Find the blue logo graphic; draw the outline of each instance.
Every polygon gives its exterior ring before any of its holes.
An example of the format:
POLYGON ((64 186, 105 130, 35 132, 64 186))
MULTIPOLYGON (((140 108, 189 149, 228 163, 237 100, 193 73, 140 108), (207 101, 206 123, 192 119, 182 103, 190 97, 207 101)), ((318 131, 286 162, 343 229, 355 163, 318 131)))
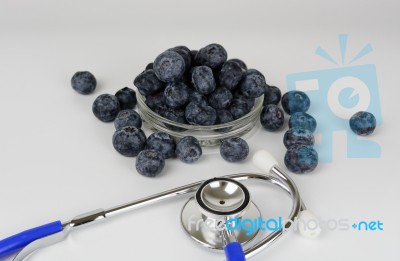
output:
POLYGON ((374 64, 362 65, 350 65, 373 51, 371 44, 366 44, 347 64, 346 60, 347 44, 348 35, 342 33, 339 37, 340 54, 341 54, 340 64, 321 47, 317 47, 315 54, 340 67, 337 68, 290 74, 287 77, 287 85, 288 91, 293 90, 300 90, 306 92, 312 101, 309 113, 317 120, 318 124, 316 132, 317 141, 320 141, 314 146, 318 152, 320 162, 331 162, 333 151, 333 136, 334 132, 345 131, 347 138, 347 158, 379 158, 381 154, 381 150, 380 145, 373 141, 373 137, 365 137, 361 138, 352 132, 349 126, 349 120, 352 115, 359 111, 367 111, 373 113, 376 118, 378 127, 382 121, 380 106, 376 69, 374 64))

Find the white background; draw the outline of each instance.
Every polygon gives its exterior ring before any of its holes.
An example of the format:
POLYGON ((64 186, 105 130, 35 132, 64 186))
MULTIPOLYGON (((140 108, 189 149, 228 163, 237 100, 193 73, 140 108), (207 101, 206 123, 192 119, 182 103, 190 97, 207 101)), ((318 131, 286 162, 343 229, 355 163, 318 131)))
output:
MULTIPOLYGON (((181 185, 215 176, 255 170, 249 159, 239 164, 230 164, 222 160, 218 154, 206 154, 197 164, 189 165, 169 159, 162 176, 154 179, 145 178, 135 173, 134 159, 122 157, 112 148, 113 125, 100 122, 92 115, 91 106, 96 96, 103 93, 112 93, 125 86, 132 86, 133 78, 163 50, 178 45, 198 49, 212 42, 220 43, 227 49, 229 56, 242 58, 251 68, 256 68, 265 74, 268 82, 286 90, 285 79, 289 73, 336 68, 313 54, 319 44, 339 58, 337 34, 349 33, 348 53, 354 54, 370 41, 375 51, 361 60, 358 64, 376 64, 383 123, 370 138, 382 145, 381 159, 347 159, 344 133, 335 134, 333 163, 320 165, 313 173, 301 176, 292 174, 308 207, 323 219, 344 218, 351 220, 379 220, 384 222, 384 232, 326 231, 317 240, 307 240, 293 233, 251 260, 399 260, 399 175, 397 167, 400 124, 398 119, 400 22, 398 1, 231 1, 122 1, 53 1, 47 0, 29 1, 1 0, 0 6, 0 114, 2 122, 0 132, 0 239, 19 231, 58 219, 67 220, 77 214, 101 207, 106 208, 181 185), (70 85, 70 77, 78 70, 89 70, 98 78, 98 86, 94 94, 86 96, 74 92, 70 85)), ((203 248, 189 240, 180 227, 179 214, 184 199, 164 203, 73 232, 67 240, 35 254, 31 260, 164 260, 223 260, 223 255, 203 248)), ((284 132, 270 133, 259 128, 249 140, 251 155, 260 148, 271 150, 283 166, 284 147, 281 141, 284 132)), ((254 201, 270 215, 284 215, 289 201, 274 192, 263 192, 257 187, 252 189, 254 201)))

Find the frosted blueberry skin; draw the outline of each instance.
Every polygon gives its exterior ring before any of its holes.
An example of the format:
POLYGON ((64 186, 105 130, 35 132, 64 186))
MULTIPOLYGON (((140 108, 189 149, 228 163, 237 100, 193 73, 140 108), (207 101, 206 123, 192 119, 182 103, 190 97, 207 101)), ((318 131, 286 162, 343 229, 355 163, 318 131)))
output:
MULTIPOLYGON (((223 109, 225 110, 217 110, 217 119, 216 124, 224 124, 230 122, 232 122, 234 119, 232 115, 229 110, 223 109)), ((227 132, 233 128, 231 127, 228 127, 224 128, 217 129, 214 131, 222 133, 227 132)))
POLYGON ((315 118, 308 114, 304 112, 295 112, 297 113, 292 113, 290 118, 289 121, 289 127, 292 128, 301 128, 309 130, 312 133, 314 133, 317 126, 317 122, 316 122, 315 118))
POLYGON ((304 145, 307 146, 313 146, 315 141, 314 138, 313 134, 309 130, 301 128, 290 128, 290 129, 286 131, 283 138, 283 142, 286 148, 288 149, 294 146, 304 145))
POLYGON ((286 93, 282 96, 282 98, 281 103, 283 108, 286 113, 291 114, 297 112, 306 112, 309 108, 311 103, 309 98, 306 93, 305 93, 301 91, 290 91, 286 93))
POLYGON ((243 72, 243 70, 238 63, 234 61, 229 60, 224 63, 220 72, 218 76, 219 76, 219 85, 225 87, 230 90, 234 90, 237 86, 242 78, 243 72))
POLYGON ((202 154, 202 150, 199 142, 195 137, 191 136, 186 136, 179 141, 176 146, 176 156, 182 161, 186 163, 191 163, 195 162, 201 158, 202 154))
POLYGON ((215 81, 213 72, 210 67, 204 66, 197 66, 192 69, 191 74, 191 80, 192 84, 197 91, 202 94, 209 94, 213 92, 215 90, 216 86, 216 81, 215 81))
POLYGON ((134 109, 137 103, 136 93, 134 90, 127 87, 124 87, 116 92, 115 96, 116 96, 120 104, 120 109, 123 110, 130 109, 134 109))
POLYGON ((217 115, 216 110, 210 106, 204 103, 201 103, 191 102, 186 106, 185 111, 185 117, 188 123, 193 124, 191 125, 209 126, 213 125, 216 123, 217 115))
POLYGON ((191 68, 192 62, 191 52, 189 48, 185 46, 177 46, 168 50, 174 51, 181 55, 185 63, 185 71, 189 70, 191 68))
POLYGON ((71 85, 74 90, 81 94, 88 94, 92 93, 95 89, 97 84, 96 77, 95 79, 94 75, 87 71, 80 71, 75 73, 71 79, 71 85))
POLYGON ((147 149, 140 152, 137 157, 135 165, 136 169, 138 172, 140 174, 147 177, 155 177, 159 175, 162 171, 165 165, 165 161, 164 158, 160 152, 155 150, 149 149, 147 149))
POLYGON ((247 157, 249 153, 249 147, 246 141, 238 137, 232 137, 234 138, 230 138, 223 141, 220 147, 220 154, 222 158, 229 162, 235 162, 242 161, 247 158, 247 157))
POLYGON ((146 96, 150 95, 159 91, 164 88, 163 84, 157 77, 152 69, 150 69, 143 72, 136 77, 134 81, 134 85, 138 88, 138 90, 142 95, 146 96))
POLYGON ((189 88, 189 102, 204 103, 208 104, 207 100, 205 95, 202 94, 191 88, 189 88))
POLYGON ((149 63, 145 68, 145 70, 153 69, 153 63, 149 63))
POLYGON ((376 120, 375 116, 371 113, 364 111, 360 111, 355 114, 350 118, 349 123, 351 130, 356 134, 362 136, 370 135, 375 130, 376 126, 376 120))
POLYGON ((271 104, 264 107, 260 115, 260 121, 263 127, 268 130, 270 131, 274 131, 278 130, 283 126, 284 122, 284 114, 283 110, 278 107, 277 105, 271 104))
POLYGON ((268 104, 273 104, 278 105, 281 99, 281 92, 279 88, 275 86, 266 86, 264 89, 264 95, 263 106, 270 105, 268 104))
POLYGON ((170 82, 175 82, 182 78, 186 68, 185 62, 181 55, 174 51, 168 50, 158 55, 153 64, 153 69, 156 75, 160 81, 169 83, 170 82))
POLYGON ((238 89, 236 89, 234 93, 234 99, 240 99, 244 100, 247 104, 249 109, 253 108, 255 104, 255 99, 257 98, 246 97, 248 96, 243 95, 241 91, 238 89))
MULTIPOLYGON (((187 124, 187 122, 185 116, 185 111, 180 109, 174 109, 166 107, 160 107, 155 111, 157 113, 161 116, 169 120, 179 123, 183 124, 187 124)), ((165 123, 165 126, 170 129, 174 131, 181 132, 186 130, 186 129, 169 124, 165 123)))
POLYGON ((114 121, 114 125, 117 131, 125 127, 130 126, 138 128, 142 128, 142 120, 140 116, 135 110, 131 109, 129 110, 121 110, 116 117, 114 121))
POLYGON ((100 120, 104 122, 109 122, 113 121, 116 117, 120 110, 120 105, 118 100, 116 96, 109 94, 102 94, 97 97, 94 102, 92 106, 92 110, 95 116, 100 120))
POLYGON ((245 100, 241 99, 233 99, 230 106, 229 105, 229 110, 235 120, 240 118, 250 112, 251 108, 249 108, 248 104, 245 100))
POLYGON ((312 171, 317 167, 318 163, 318 155, 316 151, 310 146, 304 146, 295 146, 288 149, 285 155, 284 162, 287 168, 292 172, 297 174, 301 174, 308 173, 312 171))
POLYGON ((197 65, 205 65, 209 67, 214 70, 220 69, 223 64, 223 63, 227 61, 227 53, 225 49, 221 45, 217 44, 213 43, 215 44, 211 44, 204 47, 199 50, 195 57, 195 61, 197 65))
POLYGON ((135 127, 128 126, 116 131, 113 136, 112 141, 114 148, 121 154, 125 156, 132 157, 136 156, 145 148, 146 144, 146 136, 142 130, 135 127))
POLYGON ((264 94, 264 90, 267 85, 265 79, 265 78, 262 73, 255 69, 250 69, 245 72, 244 73, 241 81, 239 84, 240 90, 244 95, 248 97, 255 98, 260 96, 264 94))
POLYGON ((244 71, 246 71, 248 69, 246 64, 240 59, 235 58, 233 59, 227 60, 229 61, 237 63, 242 69, 244 71))
POLYGON ((169 83, 164 91, 165 102, 168 107, 175 109, 180 108, 184 106, 188 103, 189 99, 189 90, 187 86, 183 83, 179 82, 175 83, 169 83))
POLYGON ((209 95, 208 100, 211 107, 218 110, 227 108, 230 104, 233 98, 233 95, 227 88, 223 87, 219 87, 213 92, 209 95))
POLYGON ((147 149, 152 149, 158 151, 163 155, 164 159, 172 158, 175 155, 176 143, 173 137, 167 133, 163 132, 155 132, 157 133, 153 133, 148 137, 147 142, 147 149))
POLYGON ((152 110, 155 111, 159 108, 162 108, 166 106, 164 91, 162 91, 146 96, 145 104, 152 110))

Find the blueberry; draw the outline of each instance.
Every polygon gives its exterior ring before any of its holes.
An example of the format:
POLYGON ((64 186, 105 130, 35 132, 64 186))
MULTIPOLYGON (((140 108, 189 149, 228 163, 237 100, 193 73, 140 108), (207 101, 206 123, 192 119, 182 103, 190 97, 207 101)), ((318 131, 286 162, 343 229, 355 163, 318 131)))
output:
POLYGON ((116 92, 115 96, 117 97, 120 104, 120 106, 121 110, 132 109, 134 109, 137 103, 136 93, 134 90, 127 87, 125 87, 116 92))
POLYGON ((284 122, 284 112, 276 105, 271 104, 264 107, 261 113, 260 118, 261 123, 264 128, 270 131, 274 131, 278 130, 283 126, 284 122))
POLYGON ((300 146, 295 146, 288 149, 285 155, 284 162, 286 166, 291 172, 299 174, 307 173, 313 171, 317 167, 318 163, 318 153, 310 146, 306 146, 302 145, 300 146))
POLYGON ((255 104, 255 98, 248 97, 242 94, 243 93, 239 90, 241 89, 237 89, 236 91, 235 89, 234 95, 234 99, 240 99, 244 100, 247 104, 249 109, 253 108, 255 104))
POLYGON ((128 126, 116 131, 113 136, 112 140, 114 148, 122 155, 131 157, 136 156, 145 148, 146 142, 146 136, 142 130, 135 127, 128 126))
POLYGON ((97 97, 94 102, 92 106, 92 110, 95 116, 100 120, 104 122, 109 122, 113 121, 119 112, 120 110, 120 105, 118 100, 116 96, 109 94, 102 94, 97 97))
POLYGON ((163 91, 159 92, 146 96, 145 104, 152 110, 156 112, 157 108, 161 108, 165 106, 166 105, 165 100, 165 96, 163 91))
POLYGON ((192 60, 191 53, 190 49, 185 46, 176 46, 176 47, 169 49, 169 50, 177 52, 180 56, 181 55, 184 60, 185 64, 185 69, 186 71, 190 69, 191 68, 192 60))
POLYGON ((191 50, 190 53, 191 56, 192 66, 197 66, 197 64, 195 62, 195 58, 198 52, 198 50, 191 50))
POLYGON ((297 127, 306 129, 313 133, 314 133, 315 130, 317 125, 315 118, 308 114, 304 112, 294 112, 296 113, 292 113, 290 118, 289 121, 289 127, 292 128, 297 127))
POLYGON ((114 125, 117 131, 125 127, 130 126, 138 128, 141 128, 142 124, 142 120, 140 116, 136 111, 131 109, 132 110, 121 110, 118 114, 114 121, 114 125))
MULTIPOLYGON (((234 119, 230 111, 228 110, 218 110, 217 113, 217 124, 224 124, 230 122, 232 122, 234 119)), ((232 129, 232 127, 226 127, 224 128, 217 129, 214 131, 219 132, 226 132, 232 129)))
POLYGON ((371 134, 375 130, 376 126, 376 119, 374 115, 372 113, 364 111, 360 111, 355 114, 351 117, 349 122, 351 130, 356 134, 358 135, 365 136, 371 134))
POLYGON ((242 99, 233 99, 229 108, 229 110, 232 115, 234 119, 238 119, 250 112, 251 108, 250 109, 246 101, 242 99))
POLYGON ((159 175, 163 169, 165 165, 165 161, 161 153, 155 150, 149 149, 148 149, 141 151, 138 155, 135 165, 138 172, 140 174, 147 177, 154 177, 159 175))
POLYGON ((164 159, 172 158, 175 154, 176 143, 173 137, 167 133, 163 132, 155 132, 157 133, 153 133, 148 137, 147 142, 147 148, 149 149, 153 149, 159 151, 163 155, 164 159))
POLYGON ((189 95, 189 102, 204 103, 208 104, 206 98, 203 94, 200 93, 195 90, 191 89, 189 89, 190 94, 189 95))
POLYGON ((195 137, 191 136, 186 136, 179 141, 176 146, 176 154, 178 158, 182 161, 186 163, 192 163, 198 160, 202 155, 202 150, 199 142, 195 137))
POLYGON ((216 122, 217 115, 215 109, 208 105, 203 103, 190 102, 186 107, 185 110, 185 117, 187 121, 188 122, 193 125, 197 125, 206 126, 214 125, 216 122))
POLYGON ((218 110, 221 109, 227 108, 230 104, 233 98, 233 97, 232 93, 226 88, 224 87, 220 87, 215 90, 215 91, 211 93, 208 100, 211 107, 212 107, 218 110))
POLYGON ((153 63, 149 63, 145 68, 145 70, 153 69, 153 63))
POLYGON ((246 71, 247 69, 247 65, 241 60, 236 58, 234 59, 227 60, 230 61, 234 62, 236 63, 241 67, 243 71, 246 71))
POLYGON ((181 55, 174 51, 168 50, 159 55, 155 60, 153 65, 154 71, 159 80, 163 82, 174 82, 180 79, 183 75, 185 71, 186 67, 185 62, 181 55))
POLYGON ((223 141, 220 147, 220 154, 226 161, 233 162, 237 162, 246 159, 249 153, 249 147, 246 141, 238 137, 232 137, 234 138, 230 138, 223 141))
POLYGON ((290 128, 285 134, 283 140, 285 146, 288 150, 290 147, 302 145, 310 146, 314 145, 314 138, 313 134, 309 130, 301 128, 290 128))
POLYGON ((212 44, 208 45, 205 47, 200 49, 196 55, 195 60, 195 62, 199 65, 205 65, 213 69, 219 69, 227 59, 227 53, 225 49, 221 45, 217 44, 212 44))
POLYGON ((96 77, 95 79, 94 75, 87 71, 80 71, 75 73, 71 79, 71 85, 74 90, 81 94, 88 94, 92 93, 95 89, 97 84, 96 77))
POLYGON ((282 98, 281 103, 283 108, 286 113, 291 114, 297 112, 305 112, 309 109, 310 105, 310 100, 306 93, 305 93, 301 91, 290 91, 286 93, 282 96, 282 98))
POLYGON ((264 95, 263 106, 265 106, 269 104, 274 104, 276 105, 280 102, 281 98, 281 92, 279 88, 275 86, 266 86, 264 90, 264 95))
MULTIPOLYGON (((185 116, 185 112, 184 110, 168 108, 169 107, 164 107, 166 108, 159 108, 156 112, 161 116, 171 121, 182 124, 187 124, 187 122, 185 116)), ((185 129, 180 127, 174 126, 170 124, 165 123, 165 126, 171 130, 181 132, 187 130, 185 129)))
POLYGON ((228 61, 224 63, 221 70, 219 74, 219 84, 229 89, 230 90, 234 90, 237 86, 242 78, 243 72, 242 68, 240 66, 237 62, 230 60, 228 60, 228 61))
POLYGON ((197 66, 192 69, 192 83, 193 85, 199 93, 204 94, 208 94, 214 91, 216 87, 216 83, 214 77, 213 72, 210 67, 204 66, 197 66))
POLYGON ((255 98, 260 96, 264 93, 264 89, 267 85, 265 79, 265 78, 262 73, 257 70, 253 69, 250 69, 245 72, 244 73, 241 81, 239 84, 240 89, 243 94, 248 97, 255 98))
POLYGON ((176 82, 178 83, 169 83, 164 91, 165 101, 167 106, 171 108, 180 108, 187 104, 189 100, 189 90, 187 86, 185 84, 181 82, 176 82))
POLYGON ((134 81, 134 85, 138 88, 138 90, 142 95, 146 96, 150 95, 159 91, 163 88, 163 84, 162 83, 157 77, 152 69, 150 69, 143 72, 136 77, 134 81))

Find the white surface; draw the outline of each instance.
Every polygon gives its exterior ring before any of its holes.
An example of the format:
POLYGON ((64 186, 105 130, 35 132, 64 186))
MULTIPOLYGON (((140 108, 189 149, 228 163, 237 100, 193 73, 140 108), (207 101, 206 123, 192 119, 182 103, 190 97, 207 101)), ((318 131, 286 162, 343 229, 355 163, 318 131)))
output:
POLYGON ((258 168, 261 172, 269 174, 270 170, 276 165, 278 165, 278 163, 276 159, 271 155, 271 153, 265 150, 260 150, 255 152, 252 159, 252 164, 253 162, 254 166, 258 168))
MULTIPOLYGON (((291 175, 296 182, 308 207, 317 215, 325 219, 338 218, 376 220, 384 221, 384 232, 324 231, 317 240, 308 240, 292 234, 252 260, 264 260, 396 260, 400 260, 399 211, 398 134, 400 130, 398 116, 400 41, 398 30, 400 5, 398 1, 237 1, 122 1, 20 1, 2 0, 0 4, 0 112, 2 123, 0 133, 0 238, 57 219, 67 220, 77 214, 101 207, 105 208, 180 185, 206 178, 256 169, 251 163, 252 154, 259 149, 269 149, 281 164, 285 150, 281 140, 284 132, 272 133, 260 130, 250 140, 251 154, 243 164, 229 164, 216 155, 206 155, 195 165, 187 165, 176 160, 168 161, 163 175, 155 179, 143 178, 134 171, 134 159, 122 157, 112 148, 113 125, 100 122, 92 115, 91 105, 96 96, 102 93, 112 93, 125 86, 131 86, 135 76, 164 49, 181 44, 197 49, 214 41, 225 46, 230 56, 242 58, 250 67, 258 69, 266 75, 268 82, 285 89, 286 74, 328 68, 329 64, 312 53, 319 44, 334 53, 337 49, 337 34, 349 33, 349 52, 354 53, 369 41, 375 51, 362 59, 364 64, 373 63, 377 68, 383 124, 370 138, 382 145, 381 159, 347 159, 345 137, 341 132, 334 136, 334 161, 329 164, 321 164, 314 173, 302 176, 291 175), (87 96, 78 95, 70 86, 70 78, 77 70, 89 70, 98 78, 98 88, 94 94, 87 96)), ((157 260, 221 260, 222 256, 192 243, 181 230, 178 217, 184 200, 177 200, 130 214, 74 232, 66 241, 37 253, 31 260, 157 260)), ((271 192, 262 195, 255 189, 251 191, 259 206, 270 215, 284 215, 288 201, 271 192)))

